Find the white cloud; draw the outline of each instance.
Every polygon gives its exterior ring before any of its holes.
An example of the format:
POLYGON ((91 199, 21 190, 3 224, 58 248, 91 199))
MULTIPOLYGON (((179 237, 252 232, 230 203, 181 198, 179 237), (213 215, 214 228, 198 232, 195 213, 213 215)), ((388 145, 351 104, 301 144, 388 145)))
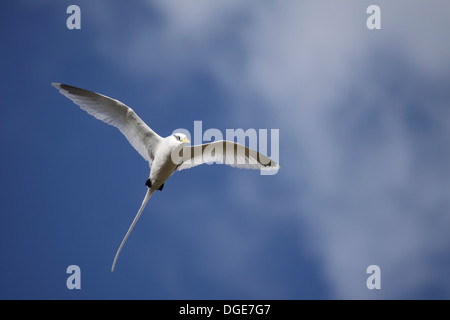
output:
MULTIPOLYGON (((439 105, 449 101, 434 101, 428 97, 433 91, 416 92, 420 87, 446 79, 450 59, 448 1, 436 1, 432 4, 413 1, 378 1, 382 11, 382 30, 370 31, 365 27, 367 1, 293 1, 283 2, 201 1, 191 2, 166 0, 154 3, 164 18, 158 29, 143 25, 140 31, 123 40, 129 49, 124 56, 116 55, 110 58, 120 60, 130 72, 158 71, 174 79, 193 66, 202 66, 210 71, 235 100, 230 112, 248 119, 261 112, 280 125, 280 137, 294 146, 290 151, 285 143, 280 160, 283 170, 291 170, 291 177, 284 175, 287 187, 302 190, 297 199, 290 200, 298 209, 298 223, 308 225, 311 250, 324 265, 324 272, 337 298, 376 298, 365 286, 365 268, 371 264, 379 264, 382 269, 383 285, 381 297, 398 298, 419 295, 422 289, 437 288, 448 297, 450 284, 444 266, 448 267, 448 260, 441 259, 450 243, 448 234, 449 186, 448 153, 421 155, 431 143, 444 148, 450 137, 447 125, 450 114, 439 105), (437 136, 427 131, 422 134, 406 122, 414 101, 441 133, 437 136), (394 73, 403 72, 406 78, 394 73), (257 104, 248 101, 264 101, 257 104)), ((257 200, 260 192, 248 193, 257 200)), ((253 189, 260 190, 262 186, 254 184, 253 189)), ((418 127, 425 120, 418 117, 418 127)))

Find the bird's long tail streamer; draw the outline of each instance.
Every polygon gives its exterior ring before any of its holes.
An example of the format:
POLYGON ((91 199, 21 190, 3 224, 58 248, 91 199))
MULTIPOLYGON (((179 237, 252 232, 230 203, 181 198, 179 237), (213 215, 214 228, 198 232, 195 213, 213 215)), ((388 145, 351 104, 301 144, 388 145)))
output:
POLYGON ((142 203, 140 208, 122 241, 116 253, 112 266, 111 271, 113 272, 119 255, 126 241, 134 227, 139 218, 147 203, 154 191, 150 188, 149 187, 142 203))

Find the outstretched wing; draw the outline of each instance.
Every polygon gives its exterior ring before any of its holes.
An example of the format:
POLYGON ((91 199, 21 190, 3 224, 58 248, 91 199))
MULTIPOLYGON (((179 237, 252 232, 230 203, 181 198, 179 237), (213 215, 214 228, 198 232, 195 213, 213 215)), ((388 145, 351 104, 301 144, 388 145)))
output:
POLYGON ((210 143, 194 146, 184 147, 180 153, 181 163, 178 167, 177 171, 194 167, 206 163, 221 163, 229 165, 233 167, 248 169, 262 169, 275 170, 279 169, 279 165, 268 157, 256 151, 235 142, 221 140, 210 143))
POLYGON ((131 108, 119 101, 97 93, 64 84, 56 83, 51 84, 56 88, 65 96, 71 100, 81 108, 91 115, 100 120, 119 129, 121 133, 125 136, 130 143, 139 153, 144 159, 152 163, 156 148, 162 138, 157 134, 147 125, 139 117, 131 108))

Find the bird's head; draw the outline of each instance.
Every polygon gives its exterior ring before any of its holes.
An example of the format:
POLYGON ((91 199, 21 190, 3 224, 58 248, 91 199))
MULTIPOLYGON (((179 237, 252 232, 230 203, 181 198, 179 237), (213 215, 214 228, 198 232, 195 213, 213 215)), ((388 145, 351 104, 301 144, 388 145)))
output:
POLYGON ((184 144, 185 143, 190 143, 190 142, 186 135, 182 133, 176 133, 171 136, 176 140, 176 141, 184 144))

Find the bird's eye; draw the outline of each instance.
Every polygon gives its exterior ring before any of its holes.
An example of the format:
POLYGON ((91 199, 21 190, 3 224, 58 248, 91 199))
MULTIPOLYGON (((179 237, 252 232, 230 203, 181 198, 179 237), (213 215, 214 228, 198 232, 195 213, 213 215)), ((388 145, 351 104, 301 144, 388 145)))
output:
POLYGON ((174 135, 178 141, 180 141, 180 137, 178 135, 174 135))

